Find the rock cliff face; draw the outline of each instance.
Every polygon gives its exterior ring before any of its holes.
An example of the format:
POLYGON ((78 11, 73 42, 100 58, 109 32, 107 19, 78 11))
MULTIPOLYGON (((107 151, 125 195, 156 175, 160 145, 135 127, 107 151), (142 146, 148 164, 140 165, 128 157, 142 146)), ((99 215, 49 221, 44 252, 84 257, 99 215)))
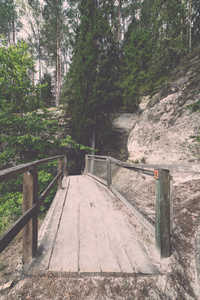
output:
POLYGON ((130 130, 138 119, 138 115, 136 114, 128 113, 125 113, 121 114, 113 114, 112 117, 113 130, 112 139, 112 149, 109 149, 105 154, 113 157, 117 159, 124 160, 128 159, 129 154, 128 153, 127 142, 130 130))
POLYGON ((134 123, 131 131, 130 131, 127 145, 129 154, 129 159, 135 162, 145 162, 150 164, 167 163, 177 163, 196 162, 200 157, 200 150, 198 145, 194 143, 190 136, 197 134, 200 123, 200 111, 191 114, 191 111, 187 107, 200 99, 200 87, 199 89, 200 76, 199 72, 200 68, 200 47, 195 52, 187 56, 177 69, 171 74, 170 82, 166 83, 156 95, 150 101, 146 97, 141 103, 141 112, 138 120, 134 123))

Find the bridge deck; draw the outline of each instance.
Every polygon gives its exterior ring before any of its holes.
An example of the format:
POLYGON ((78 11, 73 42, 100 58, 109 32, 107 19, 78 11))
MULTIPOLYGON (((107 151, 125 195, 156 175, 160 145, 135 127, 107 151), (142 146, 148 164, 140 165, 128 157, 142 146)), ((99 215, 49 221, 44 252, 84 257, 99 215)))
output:
POLYGON ((153 264, 143 246, 134 233, 134 228, 131 224, 130 219, 135 217, 126 214, 122 204, 118 198, 110 193, 106 188, 87 176, 71 176, 63 179, 63 188, 57 194, 39 231, 39 250, 37 256, 25 266, 24 272, 28 274, 42 274, 48 272, 64 273, 68 276, 74 276, 88 274, 93 275, 136 274, 134 273, 149 274, 154 274, 158 272, 157 268, 153 264))

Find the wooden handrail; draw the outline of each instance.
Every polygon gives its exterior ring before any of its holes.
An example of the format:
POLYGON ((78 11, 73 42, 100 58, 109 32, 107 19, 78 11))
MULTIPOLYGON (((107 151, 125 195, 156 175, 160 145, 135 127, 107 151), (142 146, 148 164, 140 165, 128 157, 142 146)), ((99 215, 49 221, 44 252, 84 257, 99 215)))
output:
POLYGON ((109 156, 89 155, 86 156, 90 159, 93 159, 97 161, 105 161, 109 159, 110 163, 114 164, 120 167, 132 170, 136 172, 142 173, 146 175, 153 176, 154 176, 154 170, 151 170, 146 168, 138 167, 134 164, 128 164, 114 158, 109 156))
POLYGON ((50 192, 53 187, 58 183, 58 189, 62 188, 62 177, 67 175, 67 160, 66 155, 62 155, 36 161, 14 167, 1 171, 0 172, 0 182, 13 178, 15 176, 24 173, 23 182, 23 202, 24 212, 22 216, 0 237, 0 253, 4 250, 20 231, 24 228, 23 239, 23 263, 25 263, 30 256, 34 257, 37 251, 37 237, 38 233, 37 218, 38 210, 50 192), (38 166, 54 160, 58 160, 58 172, 56 176, 41 195, 38 198, 38 187, 37 166, 38 166), (62 160, 65 162, 62 165, 62 160))
MULTIPOLYGON (((150 176, 153 176, 155 180, 156 198, 155 224, 154 236, 155 238, 155 243, 160 252, 162 258, 169 257, 171 254, 171 234, 170 230, 171 226, 170 213, 170 175, 169 170, 161 169, 150 169, 139 167, 134 164, 128 164, 111 157, 107 156, 91 155, 86 155, 86 160, 85 169, 84 173, 87 174, 102 183, 107 185, 107 188, 113 191, 114 189, 119 193, 112 185, 112 171, 111 164, 114 164, 120 167, 124 168, 140 173, 150 176), (100 179, 89 171, 90 170, 88 160, 99 161, 105 162, 106 165, 107 181, 100 179)), ((150 232, 152 235, 152 226, 148 226, 151 230, 150 232)), ((123 196, 126 202, 125 197, 123 196)))
POLYGON ((18 165, 14 167, 13 167, 0 171, 0 183, 10 179, 14 177, 32 169, 34 169, 33 168, 51 161, 66 157, 66 155, 58 155, 60 156, 56 156, 49 158, 39 160, 24 164, 18 165))

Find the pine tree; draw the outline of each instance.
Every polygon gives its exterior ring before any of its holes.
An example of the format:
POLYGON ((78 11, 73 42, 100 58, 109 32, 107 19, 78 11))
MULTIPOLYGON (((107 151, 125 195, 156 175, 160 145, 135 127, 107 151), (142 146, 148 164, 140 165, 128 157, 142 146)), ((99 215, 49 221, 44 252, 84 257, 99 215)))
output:
POLYGON ((158 87, 165 79, 169 72, 171 70, 178 64, 181 58, 185 55, 187 51, 186 44, 186 37, 187 27, 184 21, 185 19, 185 9, 184 5, 181 0, 157 0, 153 2, 150 13, 151 17, 151 22, 152 38, 153 54, 149 71, 149 78, 153 89, 155 88, 154 93, 156 90, 156 86, 158 87))
MULTIPOLYGON (((42 11, 42 6, 40 1, 38 0, 21 0, 20 3, 20 11, 21 15, 26 21, 29 27, 29 30, 22 28, 28 33, 28 37, 27 42, 30 47, 32 56, 37 60, 38 60, 39 70, 39 81, 41 84, 42 70, 42 60, 44 57, 44 52, 42 48, 41 41, 41 30, 43 22, 42 11)), ((34 75, 32 79, 34 83, 34 75)))
POLYGON ((117 55, 112 29, 112 23, 110 22, 111 10, 111 5, 110 1, 105 1, 81 0, 78 4, 80 15, 80 23, 76 30, 76 34, 74 52, 71 66, 68 75, 68 89, 66 93, 68 96, 69 107, 72 117, 72 134, 74 139, 82 144, 89 145, 91 140, 94 135, 94 130, 96 133, 97 141, 104 141, 109 130, 107 125, 108 113, 114 97, 115 66, 117 55))
POLYGON ((43 76, 43 78, 41 80, 41 86, 42 84, 41 91, 41 95, 42 103, 44 107, 52 107, 53 105, 53 99, 54 99, 52 90, 53 90, 52 84, 51 75, 47 73, 46 72, 43 76))
POLYGON ((193 0, 193 4, 192 21, 193 23, 192 38, 193 44, 192 42, 193 47, 198 46, 200 45, 200 0, 193 0))
POLYGON ((67 26, 65 21, 66 13, 63 7, 64 0, 44 0, 45 4, 43 12, 44 21, 45 21, 44 25, 41 31, 42 35, 42 44, 48 55, 49 59, 49 63, 53 63, 55 67, 55 88, 56 100, 55 104, 57 107, 60 103, 60 97, 62 77, 62 56, 63 58, 62 52, 63 48, 65 49, 64 45, 66 46, 65 40, 66 34, 68 34, 67 26))
POLYGON ((15 44, 16 42, 16 32, 20 29, 22 25, 20 21, 19 20, 18 15, 16 10, 16 6, 14 2, 14 0, 1 0, 0 3, 0 34, 2 34, 6 36, 9 43, 10 44, 15 44))
POLYGON ((125 45, 124 52, 123 66, 122 77, 123 99, 124 106, 125 110, 132 111, 136 111, 139 106, 140 96, 145 95, 148 85, 147 80, 148 68, 148 64, 151 57, 150 55, 151 51, 151 44, 150 33, 146 29, 136 28, 132 33, 129 42, 125 45))

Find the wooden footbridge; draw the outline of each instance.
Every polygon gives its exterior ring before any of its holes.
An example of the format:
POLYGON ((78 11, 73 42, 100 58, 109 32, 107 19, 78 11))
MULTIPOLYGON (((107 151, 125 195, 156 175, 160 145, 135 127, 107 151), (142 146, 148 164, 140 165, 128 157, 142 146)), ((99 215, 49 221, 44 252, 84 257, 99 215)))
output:
POLYGON ((138 168, 134 165, 128 165, 107 157, 100 158, 106 162, 106 181, 91 174, 94 160, 99 158, 95 156, 86 156, 85 173, 79 176, 67 176, 67 161, 65 156, 60 156, 31 163, 8 169, 0 172, 0 182, 11 178, 15 175, 23 173, 24 212, 20 219, 0 237, 0 251, 2 252, 23 227, 23 251, 24 273, 29 274, 44 274, 48 272, 70 276, 87 275, 110 275, 153 274, 161 272, 152 262, 146 250, 135 233, 134 222, 135 217, 139 218, 141 223, 146 227, 155 238, 156 246, 161 250, 161 257, 170 257, 170 228, 169 205, 169 175, 167 170, 160 170, 152 171, 138 168), (138 211, 127 202, 112 185, 112 179, 110 166, 111 162, 117 164, 121 167, 130 168, 135 171, 144 173, 156 177, 157 187, 156 223, 155 227, 141 216, 138 211), (58 175, 42 194, 38 198, 37 166, 58 158, 58 175), (57 193, 38 233, 38 225, 37 216, 39 208, 51 189, 57 182, 58 188, 57 193))

